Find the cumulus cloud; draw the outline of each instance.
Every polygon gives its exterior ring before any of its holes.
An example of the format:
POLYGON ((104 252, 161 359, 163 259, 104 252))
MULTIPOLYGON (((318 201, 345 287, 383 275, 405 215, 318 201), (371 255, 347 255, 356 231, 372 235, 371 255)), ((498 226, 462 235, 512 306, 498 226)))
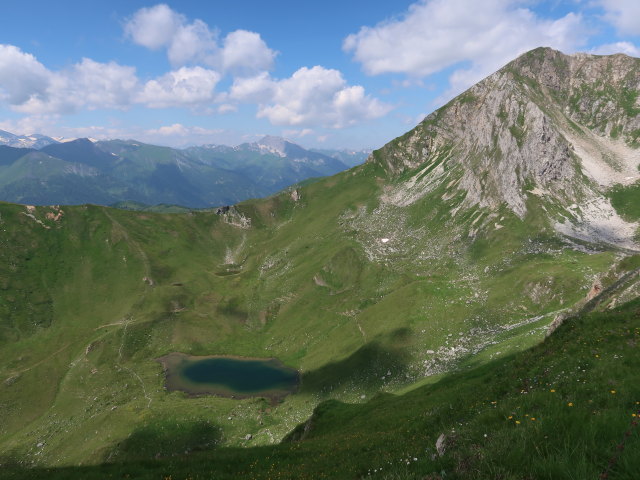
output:
POLYGON ((303 129, 287 129, 282 132, 283 136, 289 138, 301 138, 314 133, 314 129, 305 128, 303 129))
POLYGON ((180 107, 195 108, 205 107, 222 99, 224 95, 216 94, 215 88, 221 77, 218 72, 198 66, 180 68, 143 83, 138 78, 134 67, 120 65, 115 62, 102 63, 86 58, 78 63, 59 71, 50 71, 33 56, 11 45, 0 45, 0 99, 9 104, 14 111, 32 115, 75 113, 80 110, 113 109, 126 110, 137 103, 152 108, 180 107))
POLYGON ((173 10, 165 4, 159 4, 152 7, 140 9, 124 24, 125 35, 137 44, 153 50, 165 48, 170 62, 174 67, 192 64, 201 64, 224 71, 235 73, 257 72, 271 69, 276 53, 267 46, 258 33, 241 30, 230 32, 222 41, 222 47, 218 41, 218 31, 209 27, 206 23, 198 19, 191 22, 183 15, 173 10))
POLYGON ((33 55, 23 52, 18 48, 12 45, 0 44, 0 96, 10 104, 15 105, 23 104, 33 98, 46 98, 47 90, 51 81, 51 74, 33 55))
POLYGON ((160 4, 153 7, 140 9, 128 20, 124 27, 125 33, 136 43, 151 49, 158 49, 170 45, 176 32, 186 23, 186 18, 175 12, 165 4, 160 4))
POLYGON ((159 127, 158 129, 153 129, 147 130, 147 134, 157 135, 161 135, 165 136, 170 135, 176 135, 183 136, 187 135, 189 131, 186 127, 181 124, 177 123, 171 125, 159 127))
POLYGON ((264 102, 272 96, 275 88, 275 84, 268 72, 262 72, 257 75, 252 77, 241 77, 235 79, 230 89, 229 96, 231 99, 248 103, 257 103, 264 102))
POLYGON ((131 93, 135 91, 138 82, 134 68, 122 66, 113 62, 100 63, 86 58, 69 68, 56 72, 48 70, 33 55, 23 52, 13 45, 0 45, 0 95, 15 111, 31 114, 64 113, 73 112, 83 107, 88 109, 105 108, 124 108, 129 105, 131 93))
POLYGON ((155 129, 149 129, 139 132, 137 136, 140 140, 156 144, 179 146, 183 147, 193 145, 214 143, 222 141, 230 134, 222 129, 210 129, 194 126, 188 126, 178 123, 173 123, 175 124, 162 126, 155 129))
MULTIPOLYGON (((0 45, 0 101, 9 105, 12 110, 33 116, 68 114, 82 110, 113 109, 125 110, 133 106, 153 108, 187 108, 223 114, 236 111, 240 103, 256 104, 258 118, 265 118, 273 124, 299 128, 300 133, 313 126, 339 128, 385 115, 392 107, 366 93, 362 86, 348 84, 340 71, 319 66, 301 68, 288 78, 275 80, 268 72, 276 55, 256 33, 243 30, 232 32, 224 38, 221 49, 216 53, 212 47, 214 35, 202 21, 190 22, 163 4, 139 11, 127 22, 126 33, 136 42, 149 48, 166 48, 169 56, 179 63, 207 54, 217 56, 221 70, 197 65, 182 65, 156 78, 143 81, 137 76, 135 67, 121 65, 115 62, 101 63, 88 58, 58 71, 49 70, 33 56, 12 45, 0 45), (229 92, 217 92, 216 88, 226 72, 234 75, 229 92)), ((173 130, 172 135, 180 135, 179 130, 173 130)), ((159 129, 154 135, 163 134, 159 129)))
POLYGON ((26 116, 18 119, 6 120, 0 121, 0 130, 5 130, 20 135, 29 135, 34 133, 45 132, 50 135, 60 135, 56 127, 60 121, 60 115, 34 115, 32 116, 26 116))
POLYGON ((640 2, 637 0, 599 0, 598 2, 605 12, 604 18, 615 27, 619 34, 640 35, 640 2))
POLYGON ((223 114, 235 112, 239 109, 236 105, 226 103, 221 105, 218 108, 218 113, 223 114))
POLYGON ((169 72, 157 79, 148 81, 144 86, 136 102, 142 103, 152 108, 161 108, 181 106, 195 106, 212 103, 215 99, 215 87, 220 79, 220 73, 197 66, 195 67, 183 67, 178 70, 169 72))
POLYGON ((104 108, 123 108, 130 104, 132 95, 138 87, 138 79, 136 75, 136 68, 120 65, 114 62, 101 63, 85 58, 78 64, 74 65, 70 76, 72 93, 75 98, 80 98, 82 103, 87 105, 89 109, 104 108))
POLYGON ((373 75, 385 73, 401 73, 413 78, 421 78, 464 62, 471 65, 455 71, 451 78, 452 93, 456 93, 469 86, 500 67, 518 55, 538 46, 549 46, 567 52, 573 52, 582 43, 587 34, 580 14, 570 13, 559 19, 542 19, 529 9, 517 7, 518 2, 503 0, 489 0, 481 2, 474 0, 421 0, 411 6, 404 16, 383 22, 373 27, 362 27, 359 32, 349 35, 343 42, 344 50, 352 53, 354 59, 361 63, 366 73, 373 75))
POLYGON ((640 48, 629 42, 624 41, 620 42, 601 45, 593 49, 589 52, 598 55, 608 55, 618 53, 622 53, 627 55, 636 57, 640 57, 640 48))
POLYGON ((225 37, 223 45, 222 56, 223 68, 228 71, 236 72, 253 71, 265 71, 271 69, 276 54, 273 50, 269 49, 267 45, 257 33, 244 30, 237 30, 230 33, 225 37))
POLYGON ((174 136, 203 135, 212 135, 220 133, 224 131, 220 129, 206 129, 201 127, 185 126, 179 123, 173 123, 175 124, 160 127, 156 129, 149 129, 144 132, 149 135, 174 136))
POLYGON ((278 80, 272 79, 268 74, 264 73, 254 77, 236 79, 230 91, 229 97, 236 100, 259 103, 257 118, 267 118, 273 125, 294 126, 309 126, 313 125, 337 128, 355 124, 363 120, 377 118, 386 114, 391 107, 366 94, 362 86, 348 86, 340 71, 317 66, 312 68, 302 67, 289 78, 278 80))

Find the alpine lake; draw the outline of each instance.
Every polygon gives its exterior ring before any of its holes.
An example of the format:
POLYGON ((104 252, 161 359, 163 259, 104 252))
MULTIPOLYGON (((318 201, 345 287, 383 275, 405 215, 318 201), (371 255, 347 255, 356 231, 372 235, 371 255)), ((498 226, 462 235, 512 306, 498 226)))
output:
POLYGON ((167 391, 182 391, 191 396, 213 395, 234 398, 264 397, 276 402, 297 390, 300 379, 299 372, 282 364, 279 360, 272 358, 265 359, 222 356, 192 356, 181 353, 175 352, 156 359, 163 365, 165 377, 165 384, 167 391))

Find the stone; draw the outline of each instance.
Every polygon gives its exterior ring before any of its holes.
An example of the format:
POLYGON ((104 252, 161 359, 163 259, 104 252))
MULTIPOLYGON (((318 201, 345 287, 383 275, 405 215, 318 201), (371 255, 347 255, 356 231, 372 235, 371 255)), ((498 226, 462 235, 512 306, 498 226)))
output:
POLYGON ((436 450, 438 454, 439 457, 443 456, 446 450, 446 441, 447 437, 443 432, 438 438, 436 442, 436 450))

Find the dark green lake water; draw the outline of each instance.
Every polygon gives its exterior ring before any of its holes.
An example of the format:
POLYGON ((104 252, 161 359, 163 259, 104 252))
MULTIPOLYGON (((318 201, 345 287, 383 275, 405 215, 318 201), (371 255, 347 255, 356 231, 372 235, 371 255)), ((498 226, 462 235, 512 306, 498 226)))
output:
POLYGON ((297 371, 284 365, 276 359, 249 359, 213 356, 209 357, 193 357, 178 353, 173 353, 159 359, 165 368, 166 386, 168 390, 181 390, 193 395, 203 395, 210 394, 242 398, 255 396, 278 397, 283 397, 296 390, 299 382, 299 375, 297 371))

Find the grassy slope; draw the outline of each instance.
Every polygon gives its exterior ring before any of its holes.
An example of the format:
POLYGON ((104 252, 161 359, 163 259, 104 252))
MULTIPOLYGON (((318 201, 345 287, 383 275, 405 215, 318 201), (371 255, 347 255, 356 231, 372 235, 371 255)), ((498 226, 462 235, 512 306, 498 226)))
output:
MULTIPOLYGON (((168 421, 182 426, 187 445, 192 427, 211 441, 233 446, 267 444, 282 437, 306 418, 322 399, 362 402, 381 390, 395 391, 468 360, 479 349, 481 362, 529 347, 541 339, 554 311, 571 306, 585 295, 594 275, 606 272, 615 260, 614 252, 587 254, 564 248, 542 233, 535 217, 523 222, 505 213, 504 229, 488 231, 473 242, 464 232, 472 220, 450 219, 437 191, 405 212, 377 209, 382 175, 372 163, 302 188, 300 202, 294 202, 287 193, 239 205, 239 211, 253 220, 251 229, 236 228, 212 212, 166 215, 92 207, 63 207, 64 214, 58 222, 45 217, 58 210, 39 206, 30 218, 23 206, 0 205, 3 281, 0 369, 0 403, 8 421, 0 423, 0 451, 30 463, 59 465, 98 462, 126 457, 126 440, 168 421), (252 356, 274 356, 304 372, 302 390, 274 408, 261 399, 188 398, 163 391, 161 366, 153 359, 172 351, 199 354, 225 353, 252 356), (381 250, 380 238, 395 235, 390 248, 381 250), (427 245, 426 257, 415 254, 427 245)), ((157 453, 168 454, 176 451, 169 443, 157 453)))
POLYGON ((640 468, 640 457, 635 454, 640 446, 640 375, 638 371, 640 332, 640 301, 636 300, 614 311, 595 313, 571 319, 546 341, 530 350, 445 378, 436 384, 422 387, 400 396, 380 395, 365 404, 352 405, 331 401, 319 405, 310 421, 295 430, 288 441, 276 446, 246 449, 212 448, 206 446, 206 429, 197 430, 204 451, 176 455, 153 462, 139 461, 151 445, 160 449, 170 435, 181 441, 180 432, 161 425, 137 435, 126 461, 95 467, 25 471, 8 469, 8 478, 168 478, 176 479, 273 478, 370 478, 391 479, 490 478, 513 479, 536 478, 563 479, 601 478, 632 479, 640 468), (442 432, 446 434, 446 453, 440 457, 435 454, 435 442, 442 432))

